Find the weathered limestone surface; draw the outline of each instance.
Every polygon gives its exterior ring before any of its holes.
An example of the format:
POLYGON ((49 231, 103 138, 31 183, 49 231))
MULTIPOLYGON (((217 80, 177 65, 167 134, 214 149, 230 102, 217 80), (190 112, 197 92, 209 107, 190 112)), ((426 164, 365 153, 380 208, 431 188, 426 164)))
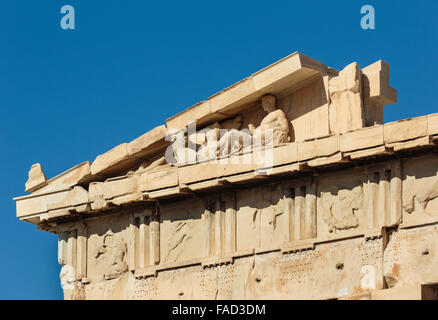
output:
POLYGON ((27 192, 31 192, 37 188, 42 186, 46 184, 47 179, 42 169, 41 165, 38 163, 32 166, 28 174, 29 178, 25 185, 25 189, 27 192))
POLYGON ((122 144, 96 158, 92 163, 85 162, 49 180, 38 163, 31 168, 25 190, 31 194, 16 198, 18 218, 37 225, 40 229, 58 234, 58 260, 62 267, 60 278, 66 299, 438 299, 438 114, 383 124, 383 106, 397 102, 397 91, 389 86, 389 65, 381 60, 363 69, 353 62, 339 72, 299 53, 295 53, 167 120, 166 124, 155 128, 133 141, 122 144))

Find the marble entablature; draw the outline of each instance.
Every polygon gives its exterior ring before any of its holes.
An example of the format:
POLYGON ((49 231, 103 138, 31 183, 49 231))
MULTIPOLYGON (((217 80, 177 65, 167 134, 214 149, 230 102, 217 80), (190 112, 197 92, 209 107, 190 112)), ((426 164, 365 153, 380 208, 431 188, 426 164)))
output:
POLYGON ((58 260, 62 266, 61 281, 66 299, 346 299, 437 298, 438 264, 438 114, 434 114, 383 124, 383 107, 397 102, 397 91, 389 86, 389 64, 379 61, 363 69, 353 63, 338 71, 299 53, 295 53, 167 120, 166 124, 155 128, 131 142, 122 144, 99 156, 92 162, 85 162, 51 179, 47 179, 40 164, 32 166, 26 186, 28 195, 16 198, 18 218, 36 225, 40 229, 59 235, 58 260))

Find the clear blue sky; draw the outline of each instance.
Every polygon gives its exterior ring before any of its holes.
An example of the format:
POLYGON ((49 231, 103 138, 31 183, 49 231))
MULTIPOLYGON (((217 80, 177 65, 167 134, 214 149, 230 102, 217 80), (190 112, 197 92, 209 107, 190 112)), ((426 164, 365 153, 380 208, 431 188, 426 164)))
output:
POLYGON ((438 43, 437 2, 432 0, 404 1, 230 1, 131 1, 65 0, 61 1, 1 0, 0 5, 0 163, 1 170, 0 207, 2 212, 0 240, 1 255, 0 272, 2 279, 0 299, 62 299, 62 293, 59 285, 56 236, 37 230, 35 226, 18 220, 15 216, 14 196, 24 195, 24 186, 29 168, 33 163, 40 162, 49 178, 85 160, 89 160, 121 143, 130 141, 156 126, 164 123, 165 119, 295 51, 299 51, 339 70, 356 60, 362 68, 382 58, 391 65, 391 85, 399 90, 399 103, 385 108, 385 122, 437 112, 438 70, 437 53, 438 43), (76 8, 76 30, 60 29, 60 7, 67 3, 76 8), (376 12, 376 30, 362 31, 360 8, 367 4, 374 5, 376 12))

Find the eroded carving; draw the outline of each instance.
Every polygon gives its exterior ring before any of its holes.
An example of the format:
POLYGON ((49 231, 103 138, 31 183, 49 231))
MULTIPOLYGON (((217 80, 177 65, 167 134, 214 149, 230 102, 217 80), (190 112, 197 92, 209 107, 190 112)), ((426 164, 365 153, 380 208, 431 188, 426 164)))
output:
POLYGON ((330 186, 324 191, 321 194, 322 217, 331 233, 337 230, 346 230, 356 228, 359 226, 359 221, 358 214, 361 209, 363 200, 363 190, 361 185, 355 187, 351 190, 342 187, 330 186))
POLYGON ((430 202, 438 198, 438 177, 433 179, 429 179, 421 183, 421 187, 419 187, 415 190, 412 190, 414 186, 410 186, 410 190, 409 190, 411 194, 406 197, 403 203, 403 207, 406 212, 410 214, 416 210, 416 204, 424 213, 430 214, 427 209, 430 202))
POLYGON ((188 132, 187 128, 179 130, 169 130, 168 135, 171 142, 171 146, 172 154, 169 154, 168 149, 165 156, 168 163, 173 164, 177 164, 181 165, 182 164, 191 163, 196 161, 197 154, 195 150, 187 146, 187 141, 186 137, 188 132))
POLYGON ((180 221, 174 225, 171 238, 168 241, 168 249, 167 254, 165 258, 166 261, 176 261, 185 249, 185 244, 191 237, 189 230, 190 228, 187 221, 180 221))
MULTIPOLYGON (((399 159, 400 165, 389 165, 401 150, 422 146, 410 140, 420 136, 422 141, 431 142, 438 123, 436 116, 351 132, 364 126, 363 101, 367 110, 375 109, 375 115, 365 118, 367 124, 378 123, 385 93, 378 89, 388 87, 386 67, 367 72, 366 96, 379 104, 363 99, 360 68, 354 63, 340 72, 317 65, 313 72, 311 60, 306 58, 304 65, 296 60, 278 63, 267 75, 257 75, 236 85, 226 94, 188 110, 183 120, 178 116, 171 118, 168 124, 132 143, 122 144, 99 158, 77 186, 63 181, 59 186, 80 190, 81 197, 60 202, 58 193, 37 193, 19 200, 20 218, 42 225, 41 218, 46 219, 60 236, 61 283, 68 297, 107 298, 212 298, 217 299, 286 298, 333 298, 381 289, 386 285, 395 288, 411 282, 416 285, 436 278, 436 220, 416 219, 424 225, 398 225, 402 191, 405 210, 410 213, 426 211, 432 215, 438 203, 438 183, 433 168, 412 174, 404 172, 410 163, 420 162, 407 152, 399 159), (290 142, 292 136, 295 143, 275 148, 276 159, 273 174, 263 177, 253 175, 253 166, 243 166, 230 170, 226 163, 188 166, 187 163, 208 161, 245 152, 247 139, 266 147, 290 142), (181 128, 190 119, 198 120, 203 129, 189 136, 190 128, 168 132, 167 128, 181 128), (166 133, 172 142, 170 163, 162 152, 168 145, 164 142, 166 133), (92 210, 65 209, 70 203, 81 205, 90 201, 92 210), (278 105, 273 95, 262 96, 260 109, 256 99, 271 89, 281 99, 278 105), (357 167, 346 170, 340 164, 350 165, 354 160, 357 167), (164 166, 176 166, 158 173, 152 171, 164 166), (197 173, 205 168, 208 173, 197 179, 197 173), (117 199, 141 193, 133 200, 117 199), (398 240, 388 229, 403 235, 398 240), (77 226, 79 220, 88 223, 84 228, 77 226), (150 210, 152 200, 156 205, 155 210, 150 210), (326 235, 340 231, 334 238, 326 235), (328 133, 346 133, 327 137, 328 133), (289 75, 282 73, 298 68, 289 75), (58 217, 58 210, 67 211, 58 217), (47 209, 49 215, 39 215, 47 209), (408 235, 418 228, 418 234, 408 235), (128 252, 130 273, 126 261, 128 252), (341 231, 356 229, 352 233, 341 231), (331 145, 325 150, 324 143, 331 145)), ((39 165, 31 169, 30 182, 37 184, 47 182, 39 165)), ((431 143, 423 151, 429 153, 435 146, 431 143)), ((266 167, 255 166, 258 173, 266 167)), ((428 169, 437 166, 427 162, 428 169)))
POLYGON ((212 160, 217 158, 218 150, 218 143, 220 132, 220 125, 217 121, 211 125, 190 136, 189 139, 195 144, 200 145, 197 152, 197 161, 207 161, 212 160))
POLYGON ((71 265, 67 264, 62 267, 60 273, 60 278, 61 286, 63 290, 64 294, 64 299, 69 300, 81 300, 85 299, 85 292, 83 287, 81 283, 76 280, 76 272, 75 268, 71 265))
MULTIPOLYGON (((289 141, 289 123, 284 111, 276 107, 276 100, 275 96, 269 94, 262 97, 262 107, 264 111, 268 113, 262 120, 260 124, 257 128, 251 123, 248 124, 248 129, 242 129, 243 123, 243 116, 239 114, 231 118, 221 122, 217 121, 197 132, 190 130, 196 128, 194 123, 189 125, 183 129, 177 130, 169 130, 168 137, 172 143, 171 147, 166 150, 166 159, 168 163, 179 165, 199 161, 206 161, 217 159, 218 156, 225 157, 249 150, 253 147, 258 147, 263 146, 270 147, 278 145, 289 141)), ((162 161, 158 160, 160 165, 162 165, 162 161)), ((156 167, 155 163, 150 165, 156 167)))
POLYGON ((126 255, 127 251, 127 246, 125 241, 118 237, 110 230, 108 230, 103 237, 101 245, 96 248, 93 255, 97 264, 100 264, 106 271, 104 276, 108 279, 116 278, 124 272, 128 270, 128 266, 125 260, 126 255))
POLYGON ((266 95, 262 97, 262 107, 268 114, 263 119, 260 124, 257 128, 251 124, 248 125, 250 131, 253 136, 253 141, 255 147, 258 144, 262 145, 275 146, 289 141, 289 124, 286 116, 283 110, 277 109, 275 96, 271 95, 266 95))
POLYGON ((260 205, 261 208, 260 211, 266 218, 267 225, 268 225, 271 232, 275 231, 277 227, 277 223, 280 216, 284 214, 284 206, 280 202, 282 198, 283 194, 283 190, 281 185, 277 185, 271 192, 266 192, 263 197, 262 203, 260 205))
POLYGON ((232 119, 225 121, 221 124, 222 131, 222 135, 219 142, 219 148, 221 156, 225 156, 229 155, 236 154, 243 150, 247 150, 251 147, 251 143, 252 139, 251 134, 249 130, 241 130, 242 126, 243 120, 241 115, 238 115, 232 119))
POLYGON ((60 274, 60 278, 61 286, 64 290, 69 289, 73 289, 75 281, 76 281, 76 272, 74 267, 68 264, 65 264, 61 269, 60 274))

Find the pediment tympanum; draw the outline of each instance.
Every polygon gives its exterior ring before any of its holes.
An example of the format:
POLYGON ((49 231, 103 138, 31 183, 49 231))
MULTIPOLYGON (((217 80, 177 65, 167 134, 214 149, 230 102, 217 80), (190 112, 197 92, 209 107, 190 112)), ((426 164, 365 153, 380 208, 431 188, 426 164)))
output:
MULTIPOLYGON (((145 185, 139 191, 150 191, 166 186, 178 186, 175 176, 176 167, 196 164, 227 157, 238 163, 244 162, 242 170, 252 170, 254 166, 273 166, 275 161, 283 161, 281 157, 256 164, 254 158, 246 161, 237 158, 248 158, 248 152, 257 147, 277 147, 282 145, 284 150, 291 150, 291 161, 296 153, 294 143, 346 132, 383 123, 383 106, 396 102, 396 91, 389 86, 389 66, 382 60, 361 70, 357 63, 352 63, 342 70, 338 71, 304 55, 296 52, 186 110, 168 119, 166 124, 153 129, 134 141, 122 144, 99 156, 92 162, 85 162, 47 181, 39 164, 35 165, 29 173, 26 189, 32 196, 55 192, 51 197, 59 197, 67 189, 84 187, 90 191, 102 189, 98 184, 107 179, 115 184, 133 180, 132 178, 111 180, 111 178, 136 172, 145 185)), ((40 210, 33 210, 25 214, 17 213, 21 217, 49 212, 49 208, 41 204, 40 210)), ((199 167, 212 167, 205 164, 192 168, 194 173, 199 167)), ((132 200, 144 200, 143 196, 136 195, 132 200)), ((78 203, 88 202, 81 198, 78 203)), ((192 170, 185 167, 182 171, 192 170)))
POLYGON ((37 224, 66 216, 73 212, 91 212, 105 210, 128 203, 151 201, 238 182, 256 180, 267 175, 299 171, 306 167, 345 162, 347 153, 369 147, 385 149, 370 152, 386 152, 383 132, 392 129, 390 124, 383 126, 383 106, 396 102, 397 92, 389 86, 389 67, 387 63, 379 61, 361 70, 355 62, 338 71, 299 53, 294 53, 209 98, 168 119, 164 125, 155 128, 129 143, 124 143, 99 156, 92 162, 85 162, 51 179, 47 179, 39 164, 32 166, 25 189, 32 195, 17 198, 17 214, 20 218, 37 224), (293 166, 285 170, 280 167, 293 166))
POLYGON ((338 71, 299 53, 294 53, 175 116, 131 142, 122 144, 97 157, 93 162, 84 162, 50 179, 46 177, 40 164, 31 166, 25 188, 29 195, 15 198, 18 217, 59 236, 58 260, 62 267, 60 277, 66 298, 245 298, 328 298, 365 295, 371 297, 386 286, 395 290, 408 284, 417 284, 438 277, 437 268, 427 268, 436 262, 435 246, 438 200, 438 178, 436 152, 438 141, 438 113, 430 115, 383 124, 383 106, 397 102, 397 93, 389 84, 389 65, 382 60, 362 69, 355 62, 338 71), (417 273, 410 273, 414 261, 417 273))

